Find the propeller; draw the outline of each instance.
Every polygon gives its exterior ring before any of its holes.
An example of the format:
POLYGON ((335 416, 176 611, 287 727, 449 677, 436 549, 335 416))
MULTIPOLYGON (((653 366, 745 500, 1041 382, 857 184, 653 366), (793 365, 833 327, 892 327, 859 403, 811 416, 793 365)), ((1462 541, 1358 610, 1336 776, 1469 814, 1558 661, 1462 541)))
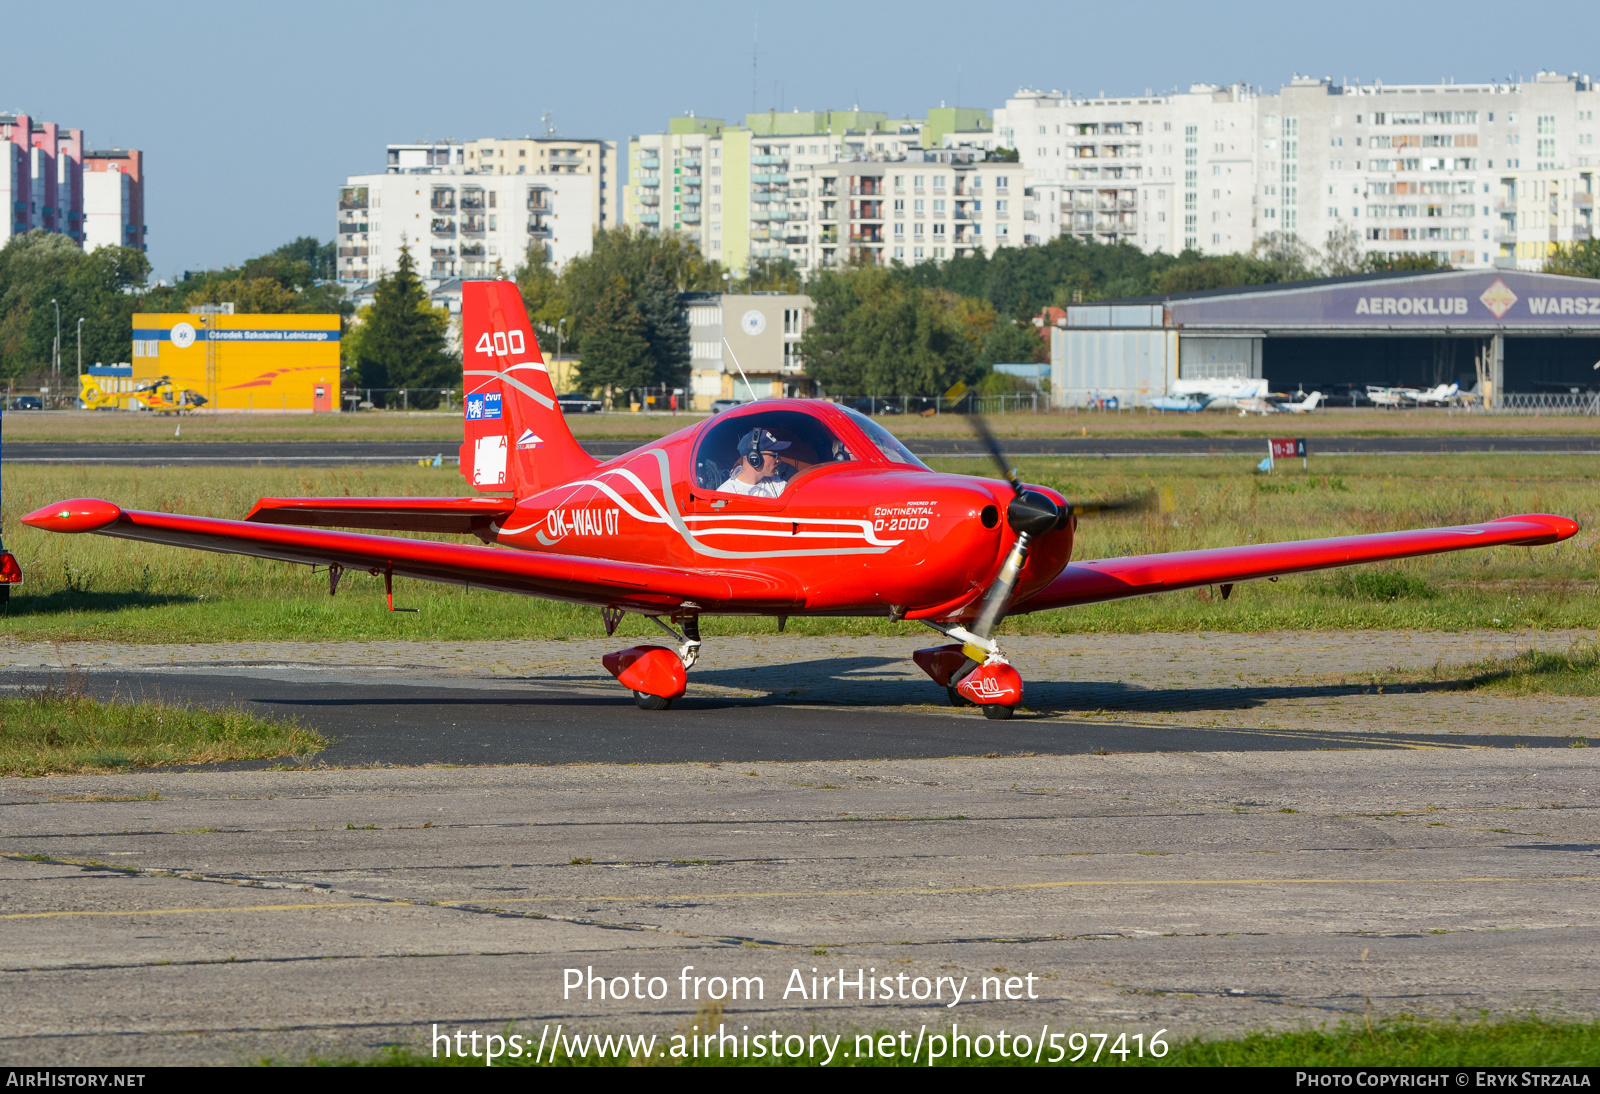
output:
MULTIPOLYGON (((997 439, 975 407, 969 415, 970 423, 1015 496, 1006 509, 1006 523, 1016 534, 1016 538, 995 580, 985 594, 977 618, 969 631, 986 641, 1003 619, 1012 597, 1032 539, 1060 527, 1068 517, 1049 497, 1026 489, 997 439)), ((969 642, 962 648, 971 663, 952 678, 952 685, 986 659, 989 651, 969 642)), ((953 404, 969 392, 966 384, 958 381, 944 396, 953 404)))
MULTIPOLYGON (((1046 495, 1026 489, 1000 443, 974 405, 969 415, 970 424, 1015 495, 1006 510, 1006 523, 1016 534, 1016 538, 995 580, 985 594, 970 633, 986 641, 1004 619, 1033 539, 1064 526, 1071 517, 1147 509, 1151 500, 1148 496, 1096 503, 1070 504, 1063 509, 1046 495)), ((988 650, 969 642, 962 647, 970 663, 951 678, 953 685, 988 657, 988 650)), ((965 383, 957 382, 944 396, 953 405, 969 391, 965 383)))

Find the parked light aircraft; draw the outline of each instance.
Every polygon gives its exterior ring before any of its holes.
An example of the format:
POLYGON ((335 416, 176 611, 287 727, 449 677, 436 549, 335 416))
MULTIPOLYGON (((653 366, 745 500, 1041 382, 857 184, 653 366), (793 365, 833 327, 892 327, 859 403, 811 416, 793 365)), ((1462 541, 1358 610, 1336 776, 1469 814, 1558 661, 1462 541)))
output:
POLYGON ((32 528, 99 535, 326 567, 331 595, 348 569, 382 577, 391 599, 394 576, 594 605, 611 633, 626 611, 644 615, 673 637, 676 646, 638 645, 606 655, 602 662, 645 709, 663 709, 683 693, 701 647, 702 615, 794 616, 855 615, 921 621, 951 641, 912 656, 955 705, 977 704, 988 717, 1007 718, 1023 699, 1023 681, 1004 655, 995 631, 1005 616, 1214 584, 1226 595, 1237 582, 1353 564, 1497 545, 1535 546, 1571 537, 1579 525, 1565 517, 1533 513, 1459 526, 1071 562, 1078 519, 1102 508, 1022 483, 979 418, 973 421, 1005 476, 992 480, 931 470, 872 418, 821 400, 773 399, 746 403, 604 462, 587 455, 567 428, 516 286, 505 281, 469 281, 463 286, 464 416, 461 473, 478 493, 470 497, 262 498, 243 521, 139 511, 94 498, 56 502, 22 518, 32 528), (339 528, 475 535, 482 545, 334 530, 339 528))
POLYGON ((1297 402, 1287 401, 1283 396, 1275 396, 1247 401, 1241 405, 1241 415, 1252 412, 1261 414, 1288 413, 1308 413, 1314 410, 1322 401, 1324 397, 1320 391, 1314 391, 1297 402))
POLYGON ((1412 397, 1413 401, 1420 405, 1446 405, 1459 400, 1460 396, 1460 390, 1458 382, 1448 384, 1440 384, 1428 390, 1416 392, 1412 397))
POLYGON ((1462 394, 1457 383, 1441 384, 1427 390, 1411 387, 1390 387, 1368 386, 1366 395, 1375 405, 1395 407, 1408 403, 1415 406, 1428 405, 1444 405, 1464 401, 1470 397, 1462 394))
POLYGON ((1171 395, 1152 397, 1147 404, 1153 409, 1165 412, 1194 412, 1204 409, 1211 401, 1211 397, 1206 395, 1171 395))
POLYGON ((1264 398, 1269 394, 1266 379, 1230 379, 1179 379, 1172 384, 1172 394, 1180 396, 1206 397, 1208 409, 1236 409, 1249 400, 1264 398))

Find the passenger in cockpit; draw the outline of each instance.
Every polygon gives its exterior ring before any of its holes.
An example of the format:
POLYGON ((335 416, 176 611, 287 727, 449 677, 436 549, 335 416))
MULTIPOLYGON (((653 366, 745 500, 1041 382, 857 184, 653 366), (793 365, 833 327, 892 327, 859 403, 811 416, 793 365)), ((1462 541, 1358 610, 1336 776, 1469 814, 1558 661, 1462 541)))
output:
POLYGON ((774 453, 790 448, 789 442, 777 440, 770 431, 757 427, 743 436, 738 443, 739 462, 736 471, 717 489, 721 491, 761 497, 777 498, 783 491, 787 483, 778 474, 778 460, 774 453))

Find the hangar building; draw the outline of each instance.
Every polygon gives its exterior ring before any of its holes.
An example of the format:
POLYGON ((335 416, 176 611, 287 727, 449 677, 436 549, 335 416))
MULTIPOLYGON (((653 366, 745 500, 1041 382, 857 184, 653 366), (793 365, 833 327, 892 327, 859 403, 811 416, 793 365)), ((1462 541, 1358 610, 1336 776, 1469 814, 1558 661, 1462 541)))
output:
POLYGON ((1489 406, 1504 405, 1511 394, 1589 392, 1600 386, 1600 280, 1493 268, 1471 271, 1394 272, 1215 290, 1069 306, 1051 336, 1051 395, 1057 407, 1083 406, 1095 398, 1117 397, 1123 406, 1142 406, 1152 397, 1170 393, 1177 379, 1266 378, 1274 391, 1322 390, 1336 405, 1368 385, 1428 387, 1456 381, 1464 392, 1479 384, 1489 406))
POLYGON ((228 304, 217 308, 193 310, 189 313, 139 313, 132 315, 132 383, 136 384, 168 376, 182 388, 194 390, 207 398, 207 411, 337 412, 340 408, 340 352, 341 318, 338 314, 234 314, 228 304))

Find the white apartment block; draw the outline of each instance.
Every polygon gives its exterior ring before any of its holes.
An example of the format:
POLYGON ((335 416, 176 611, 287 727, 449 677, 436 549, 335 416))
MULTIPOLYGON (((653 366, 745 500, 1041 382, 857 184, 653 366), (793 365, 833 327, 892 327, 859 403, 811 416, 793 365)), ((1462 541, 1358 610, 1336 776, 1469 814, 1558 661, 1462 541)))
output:
POLYGON ((524 139, 389 146, 386 172, 351 176, 340 190, 337 226, 339 281, 361 283, 395 271, 402 245, 409 247, 418 275, 433 283, 456 277, 508 276, 523 262, 529 247, 538 242, 548 249, 549 261, 558 266, 590 250, 595 232, 616 222, 607 208, 615 166, 615 142, 524 139))
POLYGON ((1523 83, 1340 86, 1327 79, 1297 77, 1273 94, 1258 93, 1245 86, 1193 85, 1187 93, 1125 98, 1075 98, 1058 92, 1021 91, 994 114, 999 143, 1016 149, 1030 174, 1029 243, 1065 234, 1106 242, 1129 242, 1147 250, 1246 251, 1258 241, 1287 234, 1320 249, 1334 233, 1354 233, 1366 251, 1430 254, 1457 267, 1520 263, 1537 267, 1552 246, 1592 231, 1592 170, 1600 165, 1594 114, 1600 97, 1589 77, 1544 73, 1523 83))
POLYGON ((636 136, 630 140, 628 184, 623 199, 622 222, 650 230, 671 230, 694 242, 705 255, 738 270, 754 259, 809 258, 810 235, 796 232, 786 214, 792 210, 791 180, 812 168, 834 163, 891 161, 939 147, 951 137, 990 136, 985 111, 941 107, 930 110, 926 119, 892 119, 883 114, 856 110, 749 114, 741 127, 691 114, 671 119, 668 132, 636 136))
POLYGON ((894 160, 834 162, 790 169, 786 198, 772 201, 767 212, 774 237, 782 231, 787 256, 804 271, 839 267, 853 258, 868 258, 879 264, 895 261, 909 263, 991 253, 998 248, 1020 242, 1023 234, 1022 203, 1025 176, 1020 164, 984 161, 966 151, 938 150, 906 152, 894 160))
POLYGON ((1537 272, 1556 248, 1593 238, 1595 227, 1595 206, 1599 166, 1520 171, 1502 174, 1494 191, 1491 211, 1496 220, 1491 237, 1499 253, 1497 263, 1537 272))
POLYGON ((599 212, 597 227, 608 228, 617 226, 615 207, 617 195, 617 147, 615 141, 523 137, 509 139, 487 138, 464 142, 464 166, 481 174, 510 175, 581 175, 589 180, 592 190, 591 200, 599 212))

